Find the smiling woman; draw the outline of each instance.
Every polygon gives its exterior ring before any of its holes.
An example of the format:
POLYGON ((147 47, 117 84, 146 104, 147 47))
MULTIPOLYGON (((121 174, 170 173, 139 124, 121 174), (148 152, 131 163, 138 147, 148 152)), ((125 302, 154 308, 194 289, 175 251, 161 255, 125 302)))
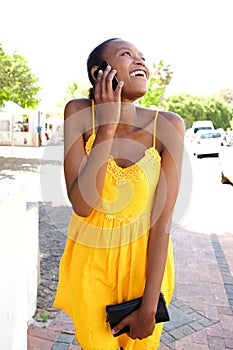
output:
POLYGON ((156 324, 155 319, 160 294, 162 290, 167 304, 171 301, 174 285, 172 242, 169 235, 174 207, 178 193, 183 151, 184 124, 182 118, 174 113, 138 107, 134 102, 146 93, 149 71, 142 53, 132 44, 123 40, 115 38, 106 41, 95 48, 88 57, 87 66, 89 79, 93 86, 89 99, 74 99, 65 106, 65 154, 64 165, 67 193, 73 208, 73 213, 70 221, 66 246, 60 265, 60 273, 57 293, 54 305, 66 311, 72 317, 75 327, 77 340, 84 350, 116 350, 120 348, 127 350, 158 349, 163 323, 156 324), (141 307, 130 314, 111 330, 105 316, 106 305, 116 304, 133 299, 142 297, 141 307), (116 336, 126 325, 130 329, 127 333, 116 336), (116 76, 118 81, 113 89, 113 81, 116 76), (101 65, 106 61, 105 68, 101 65))
MULTIPOLYGON (((133 70, 129 72, 129 75, 126 80, 123 76, 124 85, 126 83, 129 77, 135 77, 144 78, 144 87, 149 78, 149 71, 145 64, 141 63, 145 61, 143 56, 132 44, 128 43, 128 46, 121 46, 122 40, 115 38, 114 39, 110 39, 99 45, 89 56, 87 64, 88 74, 89 79, 94 88, 97 76, 96 73, 99 72, 99 67, 105 62, 109 62, 103 58, 102 53, 104 46, 106 51, 105 54, 105 58, 110 56, 111 63, 115 70, 111 69, 111 73, 114 73, 113 78, 117 76, 118 83, 121 77, 119 76, 120 70, 118 69, 118 65, 128 61, 122 58, 126 57, 130 58, 136 57, 140 61, 140 67, 136 66, 133 70), (112 50, 108 50, 107 47, 108 43, 113 41, 116 43, 116 47, 114 51, 112 50), (95 79, 93 79, 93 66, 95 70, 94 75, 95 79)), ((94 89, 91 89, 90 97, 92 98, 94 89)), ((143 96, 146 92, 146 89, 143 93, 143 96)), ((104 67, 107 68, 107 65, 104 67)), ((111 79, 111 76, 108 77, 111 79)))

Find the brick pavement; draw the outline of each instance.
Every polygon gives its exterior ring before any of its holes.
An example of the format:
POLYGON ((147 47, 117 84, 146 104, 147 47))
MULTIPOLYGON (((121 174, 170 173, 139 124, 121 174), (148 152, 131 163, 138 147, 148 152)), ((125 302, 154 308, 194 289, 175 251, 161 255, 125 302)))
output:
MULTIPOLYGON (((176 272, 176 279, 174 297, 169 308, 171 321, 165 324, 159 350, 168 350, 172 349, 181 350, 218 350, 233 349, 233 250, 232 233, 225 233, 221 235, 190 232, 179 226, 172 234, 174 249, 176 272)), ((46 203, 40 205, 40 238, 42 259, 41 260, 41 285, 39 289, 38 308, 35 319, 40 322, 39 312, 44 309, 50 320, 46 323, 36 323, 28 328, 28 350, 76 350, 80 349, 79 345, 75 342, 72 322, 66 314, 51 307, 55 292, 57 280, 58 262, 64 246, 66 225, 69 219, 70 207, 53 207, 46 203)))
POLYGON ((28 332, 28 350, 81 350, 81 347, 76 343, 74 333, 73 325, 69 317, 63 312, 59 312, 56 317, 49 325, 44 327, 40 326, 33 325, 29 327, 28 332))

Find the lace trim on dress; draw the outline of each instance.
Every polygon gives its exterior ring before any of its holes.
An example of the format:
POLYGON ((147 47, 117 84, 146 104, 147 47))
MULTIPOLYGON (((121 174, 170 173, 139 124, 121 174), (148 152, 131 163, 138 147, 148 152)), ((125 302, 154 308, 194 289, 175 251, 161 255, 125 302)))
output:
POLYGON ((85 151, 87 155, 89 155, 91 151, 93 144, 95 140, 96 134, 94 133, 92 133, 86 142, 85 147, 85 151))
POLYGON ((153 147, 149 147, 145 152, 145 157, 142 158, 139 162, 141 166, 149 165, 150 168, 154 169, 159 162, 159 165, 161 161, 161 157, 157 150, 153 147))
MULTIPOLYGON (((155 165, 161 162, 161 158, 158 152, 154 147, 150 147, 145 151, 145 155, 136 163, 126 168, 123 168, 117 165, 117 164, 111 155, 109 159, 107 168, 107 172, 112 175, 115 180, 120 184, 124 184, 125 181, 130 181, 139 182, 143 180, 145 173, 143 169, 146 165, 153 169, 157 166, 155 165)), ((88 139, 85 145, 85 150, 87 155, 89 155, 91 151, 96 135, 93 132, 88 139)))
POLYGON ((136 163, 126 168, 122 168, 118 166, 114 159, 113 160, 112 155, 109 159, 107 170, 108 173, 111 174, 116 181, 120 181, 123 185, 125 180, 126 181, 130 181, 139 182, 144 178, 145 174, 143 170, 139 165, 140 164, 136 163))
POLYGON ((149 166, 152 170, 155 169, 157 164, 160 164, 161 160, 161 158, 158 152, 154 147, 150 147, 145 151, 145 155, 136 163, 126 168, 122 168, 118 166, 114 159, 111 156, 108 163, 107 172, 112 175, 119 184, 124 184, 125 181, 131 181, 138 182, 142 181, 145 175, 145 167, 149 166))

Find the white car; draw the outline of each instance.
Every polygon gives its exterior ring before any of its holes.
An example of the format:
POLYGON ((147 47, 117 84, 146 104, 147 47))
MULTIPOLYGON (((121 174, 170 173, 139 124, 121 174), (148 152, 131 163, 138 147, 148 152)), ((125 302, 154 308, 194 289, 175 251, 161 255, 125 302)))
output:
POLYGON ((219 153, 220 169, 221 167, 222 177, 222 182, 223 184, 227 183, 231 183, 233 186, 233 141, 227 146, 225 146, 221 147, 221 149, 219 153))
POLYGON ((198 158, 202 156, 203 155, 212 155, 210 154, 218 155, 221 147, 222 147, 222 137, 221 133, 214 130, 210 130, 212 131, 198 131, 192 143, 192 148, 193 154, 197 156, 198 158))
POLYGON ((201 121, 197 121, 193 122, 192 128, 193 134, 194 134, 201 130, 205 131, 210 130, 214 130, 214 126, 212 122, 213 121, 207 120, 203 120, 201 121))

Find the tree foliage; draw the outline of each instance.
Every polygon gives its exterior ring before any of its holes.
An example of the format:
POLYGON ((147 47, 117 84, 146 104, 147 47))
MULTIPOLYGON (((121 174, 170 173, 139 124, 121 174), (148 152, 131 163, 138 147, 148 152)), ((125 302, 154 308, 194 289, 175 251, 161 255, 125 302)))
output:
POLYGON ((64 108, 67 102, 73 99, 82 97, 87 98, 89 93, 89 92, 88 88, 84 87, 81 83, 79 83, 76 81, 72 81, 69 85, 66 90, 65 96, 58 102, 58 107, 65 109, 64 108))
POLYGON ((72 84, 69 85, 67 89, 67 95, 71 98, 75 98, 78 90, 78 83, 75 81, 73 81, 72 84))
POLYGON ((230 125, 230 121, 233 116, 233 105, 228 103, 221 100, 215 96, 197 96, 184 93, 183 94, 171 96, 166 99, 166 109, 177 113, 183 117, 185 121, 186 128, 191 128, 193 121, 204 120, 211 120, 216 128, 220 128, 227 129, 230 125))
POLYGON ((161 105, 162 100, 163 100, 166 88, 169 84, 172 78, 173 73, 170 68, 170 65, 165 65, 164 61, 162 60, 161 59, 157 66, 154 62, 150 74, 150 78, 148 84, 148 89, 147 94, 140 99, 138 100, 139 104, 143 105, 146 107, 156 106, 161 105))
POLYGON ((6 54, 3 49, 0 43, 0 105, 2 105, 4 101, 10 101, 14 102, 18 104, 24 108, 34 108, 38 105, 40 101, 37 97, 39 92, 41 89, 37 84, 39 80, 32 72, 30 68, 28 67, 28 63, 24 57, 20 55, 15 53, 11 56, 6 54))

